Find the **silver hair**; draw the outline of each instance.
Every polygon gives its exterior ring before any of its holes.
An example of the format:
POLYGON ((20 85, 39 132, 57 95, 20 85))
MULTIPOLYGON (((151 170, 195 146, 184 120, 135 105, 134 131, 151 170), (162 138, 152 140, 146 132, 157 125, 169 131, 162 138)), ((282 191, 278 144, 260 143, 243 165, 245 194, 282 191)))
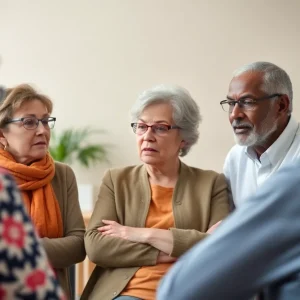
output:
POLYGON ((180 127, 180 132, 181 136, 186 143, 186 145, 180 150, 179 156, 185 156, 193 145, 197 143, 199 136, 199 125, 202 120, 198 106, 187 90, 179 86, 173 85, 157 85, 141 93, 136 102, 131 109, 131 117, 133 122, 138 121, 144 109, 152 104, 161 103, 171 103, 173 110, 173 119, 176 125, 180 127))
POLYGON ((263 81, 264 79, 263 87, 263 91, 269 94, 277 93, 280 94, 286 94, 289 99, 289 116, 292 112, 293 108, 292 102, 293 98, 293 90, 291 81, 289 75, 281 68, 274 64, 267 62, 257 61, 259 62, 254 62, 243 66, 239 68, 234 71, 233 76, 236 77, 244 73, 249 72, 260 72, 264 73, 263 81))

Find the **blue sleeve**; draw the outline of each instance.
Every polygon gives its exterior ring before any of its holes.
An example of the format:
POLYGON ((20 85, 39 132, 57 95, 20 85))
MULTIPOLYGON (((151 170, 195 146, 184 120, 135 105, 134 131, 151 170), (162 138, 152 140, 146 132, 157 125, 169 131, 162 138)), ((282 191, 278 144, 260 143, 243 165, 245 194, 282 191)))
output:
POLYGON ((221 225, 211 236, 197 244, 180 259, 171 269, 162 281, 158 290, 157 300, 171 299, 176 300, 191 300, 248 299, 263 287, 294 273, 300 271, 300 166, 299 162, 293 166, 285 167, 269 178, 257 191, 256 195, 248 199, 224 221, 221 225))

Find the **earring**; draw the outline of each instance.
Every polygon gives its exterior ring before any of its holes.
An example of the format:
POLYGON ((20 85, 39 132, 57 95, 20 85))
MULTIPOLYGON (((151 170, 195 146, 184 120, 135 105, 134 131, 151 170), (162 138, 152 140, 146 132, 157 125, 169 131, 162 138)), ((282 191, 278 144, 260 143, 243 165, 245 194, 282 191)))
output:
POLYGON ((6 151, 7 147, 7 145, 4 146, 4 151, 6 151))

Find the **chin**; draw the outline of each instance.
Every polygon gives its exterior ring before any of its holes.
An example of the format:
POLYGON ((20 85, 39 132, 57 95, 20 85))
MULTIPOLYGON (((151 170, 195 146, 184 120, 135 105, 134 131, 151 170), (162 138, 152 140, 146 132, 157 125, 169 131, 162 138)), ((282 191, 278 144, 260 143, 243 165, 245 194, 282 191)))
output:
POLYGON ((234 135, 235 142, 239 145, 242 146, 247 146, 247 147, 255 145, 257 140, 255 135, 253 134, 249 134, 251 135, 244 136, 240 136, 234 135))
POLYGON ((33 154, 32 156, 36 162, 37 161, 43 159, 47 154, 48 151, 38 151, 38 152, 33 154))
POLYGON ((146 164, 151 165, 156 165, 160 163, 160 161, 155 158, 151 157, 141 157, 141 161, 146 164))
POLYGON ((234 136, 235 143, 241 146, 245 146, 246 144, 246 139, 242 139, 236 136, 234 136))

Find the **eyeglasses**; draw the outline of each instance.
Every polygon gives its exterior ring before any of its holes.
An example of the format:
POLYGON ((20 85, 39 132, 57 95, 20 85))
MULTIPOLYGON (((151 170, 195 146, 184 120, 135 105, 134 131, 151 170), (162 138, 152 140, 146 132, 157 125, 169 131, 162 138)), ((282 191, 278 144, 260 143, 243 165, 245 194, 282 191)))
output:
POLYGON ((12 119, 6 122, 6 124, 18 122, 22 122, 22 124, 25 129, 32 130, 37 128, 39 124, 39 122, 41 122, 45 129, 53 129, 55 124, 56 118, 54 117, 47 117, 42 119, 38 119, 34 117, 24 117, 22 118, 16 119, 12 119))
POLYGON ((144 123, 131 123, 131 127, 132 127, 134 133, 138 135, 141 135, 147 132, 148 128, 150 127, 152 131, 153 132, 158 135, 161 136, 163 136, 167 134, 169 130, 174 129, 182 129, 179 127, 174 125, 158 124, 148 125, 144 123))
POLYGON ((250 97, 242 98, 237 101, 233 100, 229 100, 229 99, 221 101, 220 104, 225 112, 232 112, 236 104, 238 105, 240 109, 247 111, 249 111, 254 110, 257 104, 257 102, 264 100, 269 99, 280 96, 282 96, 282 94, 274 94, 260 98, 255 99, 250 97))

